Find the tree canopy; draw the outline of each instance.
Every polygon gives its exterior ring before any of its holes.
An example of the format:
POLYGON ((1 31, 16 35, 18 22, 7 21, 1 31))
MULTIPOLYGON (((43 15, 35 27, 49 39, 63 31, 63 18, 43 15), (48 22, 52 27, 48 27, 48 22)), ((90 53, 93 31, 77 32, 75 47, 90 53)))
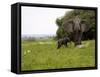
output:
POLYGON ((78 9, 74 9, 74 10, 66 12, 64 16, 60 17, 59 16, 56 20, 56 23, 58 27, 57 33, 56 31, 57 37, 58 39, 63 37, 67 35, 69 33, 64 32, 63 27, 63 23, 67 21, 68 20, 72 19, 76 16, 78 16, 83 20, 88 21, 86 22, 90 25, 87 26, 91 26, 91 29, 87 32, 89 33, 83 33, 83 38, 82 36, 83 41, 85 39, 94 39, 95 37, 95 24, 96 26, 95 19, 95 11, 93 10, 84 10, 78 9))

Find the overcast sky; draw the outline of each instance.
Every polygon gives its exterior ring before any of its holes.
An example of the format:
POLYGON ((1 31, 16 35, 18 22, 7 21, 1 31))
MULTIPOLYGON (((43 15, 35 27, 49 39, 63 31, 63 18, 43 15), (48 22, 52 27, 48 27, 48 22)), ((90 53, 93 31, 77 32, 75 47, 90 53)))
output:
POLYGON ((70 9, 64 9, 54 8, 50 8, 36 7, 30 7, 22 6, 22 13, 21 11, 22 15, 21 13, 22 17, 22 21, 21 19, 22 23, 22 35, 29 35, 40 34, 55 35, 58 27, 57 26, 55 22, 57 18, 62 16, 66 13, 65 12, 72 10, 70 9))

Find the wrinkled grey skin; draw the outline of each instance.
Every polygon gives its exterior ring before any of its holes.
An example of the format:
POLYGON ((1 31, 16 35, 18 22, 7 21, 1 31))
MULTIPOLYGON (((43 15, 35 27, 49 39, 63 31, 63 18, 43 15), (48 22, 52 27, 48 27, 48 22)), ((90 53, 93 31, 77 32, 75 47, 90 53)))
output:
POLYGON ((73 41, 75 45, 75 46, 80 45, 81 45, 81 40, 83 32, 85 32, 89 30, 90 26, 88 26, 87 22, 83 20, 79 19, 81 18, 77 16, 71 20, 69 20, 63 23, 64 31, 70 34, 71 34, 73 41))
POLYGON ((64 38, 59 39, 57 43, 58 45, 57 49, 58 49, 63 45, 65 45, 67 48, 67 43, 71 41, 70 40, 68 37, 64 37, 64 38))

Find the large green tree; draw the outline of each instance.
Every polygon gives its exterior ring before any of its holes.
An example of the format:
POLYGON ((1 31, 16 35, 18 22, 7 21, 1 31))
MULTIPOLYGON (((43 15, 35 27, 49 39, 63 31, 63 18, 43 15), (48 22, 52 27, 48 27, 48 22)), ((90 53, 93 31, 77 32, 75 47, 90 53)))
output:
POLYGON ((63 23, 67 21, 67 20, 74 19, 72 18, 78 15, 82 20, 88 21, 86 22, 90 25, 87 26, 91 26, 91 28, 87 33, 83 33, 83 38, 82 36, 83 41, 85 39, 94 39, 95 37, 95 24, 96 26, 95 21, 95 15, 96 17, 95 12, 94 10, 84 10, 76 9, 65 13, 65 15, 61 17, 56 19, 56 24, 58 25, 58 29, 56 33, 57 35, 57 37, 58 39, 63 37, 69 34, 65 32, 64 33, 63 27, 63 23))

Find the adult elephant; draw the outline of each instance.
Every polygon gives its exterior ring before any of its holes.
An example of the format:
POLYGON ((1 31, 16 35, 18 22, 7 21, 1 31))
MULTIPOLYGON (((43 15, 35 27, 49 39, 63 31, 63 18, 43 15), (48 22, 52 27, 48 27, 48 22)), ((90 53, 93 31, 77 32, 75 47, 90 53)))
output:
POLYGON ((79 16, 76 16, 72 19, 68 20, 64 22, 63 23, 63 27, 65 32, 67 32, 69 36, 71 36, 72 41, 74 42, 75 46, 80 45, 81 45, 81 41, 83 32, 87 32, 90 28, 90 27, 86 21, 81 19, 79 16))

